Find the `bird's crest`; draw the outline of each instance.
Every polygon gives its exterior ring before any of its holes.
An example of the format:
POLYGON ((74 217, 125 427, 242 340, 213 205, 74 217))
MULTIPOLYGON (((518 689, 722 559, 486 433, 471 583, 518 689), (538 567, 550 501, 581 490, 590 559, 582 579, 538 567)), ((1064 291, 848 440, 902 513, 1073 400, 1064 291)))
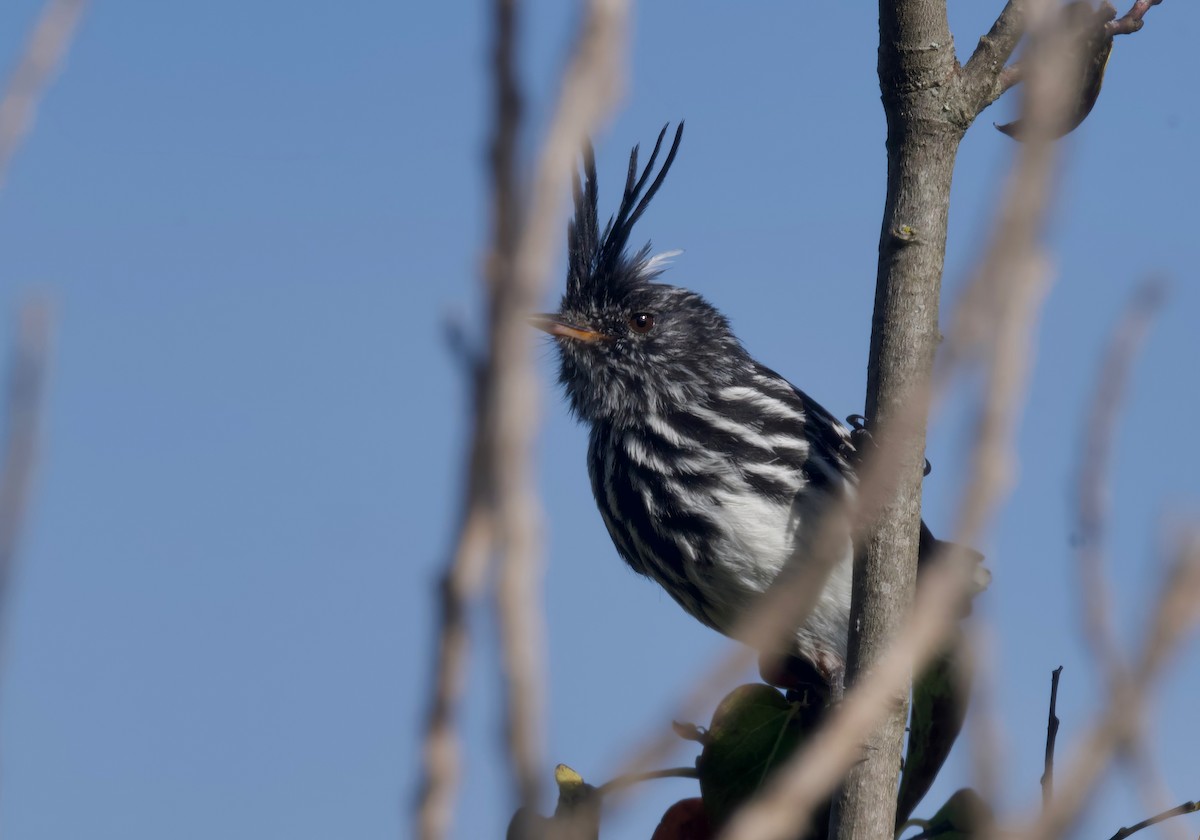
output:
POLYGON ((681 121, 661 169, 647 187, 669 125, 663 126, 646 166, 638 173, 638 145, 631 152, 624 193, 617 214, 610 218, 601 234, 599 226, 598 191, 594 151, 589 142, 584 148, 584 182, 575 174, 573 185, 574 197, 574 217, 568 228, 568 294, 606 297, 620 287, 645 281, 661 272, 669 255, 660 255, 665 259, 649 258, 649 243, 630 258, 626 250, 632 229, 662 184, 675 158, 682 137, 683 125, 681 121))

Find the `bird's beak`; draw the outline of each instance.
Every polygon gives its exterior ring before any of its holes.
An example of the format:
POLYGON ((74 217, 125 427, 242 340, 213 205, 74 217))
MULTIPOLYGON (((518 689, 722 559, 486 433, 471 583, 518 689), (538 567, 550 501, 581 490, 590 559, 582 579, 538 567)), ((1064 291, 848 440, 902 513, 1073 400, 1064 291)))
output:
POLYGON ((530 315, 527 320, 530 325, 558 338, 569 338, 586 342, 594 342, 607 338, 605 334, 572 325, 563 321, 558 315, 549 313, 530 315))

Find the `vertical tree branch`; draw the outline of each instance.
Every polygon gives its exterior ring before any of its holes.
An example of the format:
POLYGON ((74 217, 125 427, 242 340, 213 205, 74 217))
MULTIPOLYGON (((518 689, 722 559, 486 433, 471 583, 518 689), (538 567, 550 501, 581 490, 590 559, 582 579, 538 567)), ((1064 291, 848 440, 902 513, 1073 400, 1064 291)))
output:
MULTIPOLYGON (((957 67, 944 0, 879 0, 880 44, 878 70, 887 122, 888 185, 880 241, 865 411, 880 447, 894 451, 899 463, 894 491, 861 547, 854 569, 847 681, 857 682, 872 669, 897 634, 912 603, 915 584, 929 384, 938 336, 938 313, 952 175, 958 146, 966 126, 952 122, 943 106, 957 67)), ((894 833, 895 799, 908 694, 907 688, 894 694, 892 711, 869 738, 865 759, 852 769, 838 797, 834 833, 837 838, 890 838, 894 833)))
MULTIPOLYGON (((455 721, 456 707, 462 693, 469 644, 467 611, 482 587, 495 530, 493 461, 496 443, 489 431, 496 398, 491 386, 496 355, 492 351, 484 360, 469 358, 474 423, 464 491, 463 511, 456 542, 439 585, 439 629, 434 668, 433 693, 427 718, 424 748, 424 777, 417 810, 418 836, 427 840, 447 835, 452 817, 453 797, 461 773, 455 721)), ((494 326, 503 290, 511 284, 513 256, 520 227, 520 205, 517 192, 516 147, 520 121, 521 99, 515 76, 516 0, 495 0, 492 51, 493 131, 489 152, 492 207, 490 248, 484 268, 489 294, 489 334, 494 338, 494 326)))
POLYGON ((580 147, 616 102, 620 84, 629 0, 589 0, 529 188, 520 191, 516 154, 520 108, 515 67, 516 0, 495 0, 494 82, 495 128, 491 145, 493 208, 492 240, 487 263, 487 352, 473 378, 475 384, 472 437, 460 528, 441 585, 440 627, 425 745, 425 771, 417 811, 418 833, 425 840, 444 837, 450 824, 459 765, 454 717, 462 687, 468 641, 465 612, 481 587, 491 552, 499 555, 497 605, 506 689, 506 738, 519 800, 530 805, 536 798, 542 749, 542 644, 540 584, 540 513, 533 480, 533 442, 537 429, 536 383, 533 370, 532 339, 524 318, 534 310, 548 279, 552 249, 568 180, 580 147))
POLYGON ((1128 677, 1128 668, 1118 644, 1118 636, 1112 622, 1110 596, 1105 570, 1105 525, 1110 516, 1111 466, 1119 412, 1129 386, 1135 356, 1149 329, 1152 318, 1161 305, 1165 293, 1162 283, 1150 281, 1139 286, 1114 331, 1097 373, 1096 382, 1084 425, 1075 485, 1077 561, 1084 639, 1105 674, 1105 679, 1112 685, 1128 677))
POLYGON ((630 0, 590 0, 585 11, 533 175, 528 207, 515 247, 508 295, 494 322, 497 348, 505 350, 505 363, 493 378, 497 403, 495 469, 499 567, 497 609, 506 680, 506 727, 509 752, 522 806, 536 805, 543 752, 545 631, 541 586, 541 512, 534 481, 534 443, 538 429, 537 392, 531 333, 525 318, 537 308, 548 282, 554 245, 558 240, 565 194, 582 146, 617 103, 622 86, 630 0))

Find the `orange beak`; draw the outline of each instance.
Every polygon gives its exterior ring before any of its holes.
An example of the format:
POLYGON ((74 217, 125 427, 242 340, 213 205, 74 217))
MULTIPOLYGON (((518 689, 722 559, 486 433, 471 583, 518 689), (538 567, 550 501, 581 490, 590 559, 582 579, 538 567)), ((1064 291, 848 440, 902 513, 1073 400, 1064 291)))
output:
POLYGON ((530 325, 547 333, 557 338, 569 338, 586 342, 593 342, 605 339, 609 337, 601 333, 577 327, 562 321, 560 317, 554 314, 538 314, 530 316, 527 320, 530 325))

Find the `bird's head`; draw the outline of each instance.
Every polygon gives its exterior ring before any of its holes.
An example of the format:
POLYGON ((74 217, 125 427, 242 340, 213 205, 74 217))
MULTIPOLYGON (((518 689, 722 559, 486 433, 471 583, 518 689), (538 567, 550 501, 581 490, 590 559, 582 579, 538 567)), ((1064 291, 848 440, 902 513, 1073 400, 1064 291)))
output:
POLYGON ((688 290, 654 282, 675 252, 651 257, 649 244, 632 254, 627 249, 631 230, 662 183, 676 155, 684 127, 680 124, 660 172, 646 188, 665 135, 664 126, 646 166, 638 176, 637 147, 633 149, 620 208, 601 232, 598 220, 598 195, 594 157, 590 147, 584 150, 585 181, 574 178, 575 213, 568 229, 569 265, 566 290, 557 312, 533 316, 530 323, 554 337, 560 360, 559 379, 565 389, 573 412, 586 422, 629 420, 692 401, 733 379, 746 357, 724 316, 699 295, 688 290))

